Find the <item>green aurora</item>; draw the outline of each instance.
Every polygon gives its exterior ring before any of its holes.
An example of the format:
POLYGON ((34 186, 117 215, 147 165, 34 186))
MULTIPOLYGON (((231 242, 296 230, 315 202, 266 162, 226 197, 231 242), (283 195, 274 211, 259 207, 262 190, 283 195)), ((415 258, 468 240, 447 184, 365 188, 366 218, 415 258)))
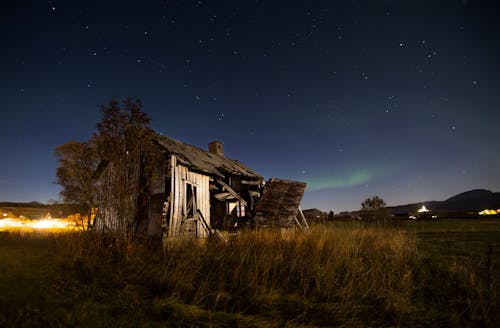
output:
POLYGON ((325 175, 321 177, 313 177, 305 179, 307 183, 307 188, 312 191, 324 190, 327 189, 336 188, 353 187, 362 185, 367 183, 382 176, 382 172, 380 170, 368 169, 357 169, 345 173, 339 174, 335 176, 331 176, 325 175))

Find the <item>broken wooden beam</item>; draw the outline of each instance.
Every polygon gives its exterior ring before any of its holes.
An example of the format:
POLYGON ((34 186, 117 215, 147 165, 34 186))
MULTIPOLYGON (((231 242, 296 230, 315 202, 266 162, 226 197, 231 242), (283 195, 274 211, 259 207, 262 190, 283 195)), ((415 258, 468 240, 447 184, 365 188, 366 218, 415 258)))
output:
POLYGON ((217 179, 217 182, 229 192, 233 196, 240 201, 241 205, 247 206, 247 202, 233 189, 226 183, 220 179, 217 179))

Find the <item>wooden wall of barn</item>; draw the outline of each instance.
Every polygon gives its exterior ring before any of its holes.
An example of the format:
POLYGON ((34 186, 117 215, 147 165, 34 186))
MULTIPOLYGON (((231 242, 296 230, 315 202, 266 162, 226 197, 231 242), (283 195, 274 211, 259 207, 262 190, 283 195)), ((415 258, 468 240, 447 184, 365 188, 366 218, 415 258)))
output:
POLYGON ((98 231, 107 232, 112 232, 122 234, 126 233, 128 229, 132 228, 136 216, 137 206, 137 199, 140 175, 139 156, 130 156, 130 162, 125 165, 116 166, 113 162, 108 162, 101 175, 99 181, 98 193, 99 210, 96 222, 96 227, 98 231))
POLYGON ((153 168, 151 179, 148 218, 148 225, 147 232, 148 236, 155 238, 162 238, 164 228, 164 218, 163 218, 165 202, 167 202, 170 191, 170 169, 169 164, 162 161, 159 161, 153 168))
MULTIPOLYGON (((171 201, 170 210, 170 222, 169 226, 168 237, 178 236, 182 234, 182 227, 188 217, 187 208, 187 197, 189 193, 188 188, 195 187, 195 210, 200 210, 207 224, 210 226, 210 199, 209 186, 210 180, 209 176, 199 173, 190 171, 189 168, 178 163, 176 155, 172 155, 171 158, 171 192, 170 197, 171 201)), ((201 238, 207 237, 207 232, 202 222, 198 220, 196 228, 196 237, 201 238)))

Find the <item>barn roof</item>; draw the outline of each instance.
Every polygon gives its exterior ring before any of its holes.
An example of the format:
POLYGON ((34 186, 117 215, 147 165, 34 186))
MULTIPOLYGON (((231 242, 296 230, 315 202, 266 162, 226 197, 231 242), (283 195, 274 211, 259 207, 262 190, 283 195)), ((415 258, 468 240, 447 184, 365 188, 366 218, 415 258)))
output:
POLYGON ((187 144, 172 138, 156 134, 153 139, 168 152, 177 156, 177 160, 184 165, 205 173, 222 177, 229 175, 237 175, 249 178, 264 179, 261 175, 246 166, 240 162, 229 158, 223 155, 214 154, 192 145, 187 144))

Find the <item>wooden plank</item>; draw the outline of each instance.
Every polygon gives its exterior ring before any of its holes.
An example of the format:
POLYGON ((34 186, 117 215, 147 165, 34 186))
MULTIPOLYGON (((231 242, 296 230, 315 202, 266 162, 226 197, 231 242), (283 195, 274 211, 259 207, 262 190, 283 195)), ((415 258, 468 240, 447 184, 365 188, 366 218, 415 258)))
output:
MULTIPOLYGON (((210 227, 210 205, 209 184, 209 180, 208 176, 198 175, 199 186, 198 190, 199 196, 198 200, 199 202, 199 209, 203 216, 208 226, 210 227)), ((201 230, 200 237, 207 237, 207 233, 201 230)))
POLYGON ((302 231, 306 230, 304 228, 299 221, 295 215, 294 219, 296 223, 302 231))
MULTIPOLYGON (((196 176, 196 180, 198 184, 197 193, 198 207, 198 211, 199 211, 204 214, 205 212, 205 206, 204 201, 205 203, 204 194, 209 190, 205 190, 204 180, 202 175, 198 174, 196 176)), ((199 232, 198 234, 200 238, 204 238, 206 237, 206 233, 203 228, 201 222, 200 222, 198 226, 198 230, 199 232)))
POLYGON ((247 202, 235 191, 227 184, 223 181, 221 179, 217 179, 217 182, 221 185, 237 199, 241 202, 242 205, 247 206, 247 202))
POLYGON ((261 185, 261 181, 247 180, 241 180, 241 184, 252 185, 261 185))
POLYGON ((167 237, 171 237, 172 235, 171 231, 172 231, 173 226, 172 225, 174 212, 174 208, 175 184, 174 179, 175 181, 175 171, 176 159, 175 155, 171 155, 170 162, 170 183, 171 187, 169 199, 169 224, 167 234, 166 238, 167 237))
POLYGON ((176 234, 175 235, 176 229, 176 225, 178 206, 178 197, 179 199, 178 192, 177 170, 176 160, 174 165, 173 168, 172 180, 173 188, 174 192, 172 196, 172 214, 170 223, 169 236, 173 238, 176 234))
POLYGON ((211 229, 209 224, 206 220, 200 210, 197 213, 199 218, 199 222, 201 222, 203 227, 203 229, 208 236, 208 237, 214 239, 212 240, 226 242, 222 236, 217 232, 219 231, 213 230, 211 229))
POLYGON ((214 196, 217 200, 222 201, 227 200, 234 199, 234 197, 231 193, 226 191, 227 192, 217 193, 219 194, 214 194, 214 196))
POLYGON ((179 176, 178 180, 179 186, 179 202, 180 210, 178 214, 177 225, 177 230, 176 234, 180 236, 182 221, 186 211, 186 174, 185 167, 181 165, 177 165, 178 169, 179 176))
POLYGON ((183 185, 183 181, 181 175, 181 170, 180 166, 176 164, 174 170, 174 176, 175 192, 173 205, 174 207, 174 213, 172 219, 172 229, 171 236, 178 236, 180 229, 180 223, 182 214, 183 198, 182 198, 184 191, 183 185))
POLYGON ((299 207, 299 212, 301 216, 303 221, 306 228, 309 229, 309 226, 307 221, 300 206, 299 207))

